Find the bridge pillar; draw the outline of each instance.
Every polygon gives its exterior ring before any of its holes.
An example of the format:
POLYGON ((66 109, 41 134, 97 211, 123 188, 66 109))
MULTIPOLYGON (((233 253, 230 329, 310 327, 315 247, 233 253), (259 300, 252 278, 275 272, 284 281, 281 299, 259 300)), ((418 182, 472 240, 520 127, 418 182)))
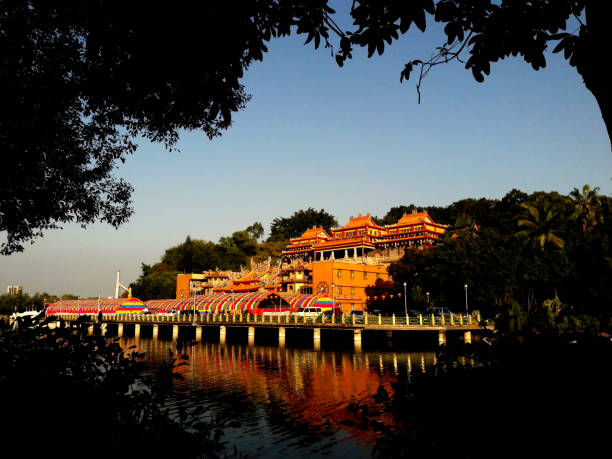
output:
POLYGON ((225 344, 226 342, 226 326, 222 326, 224 325, 220 326, 220 342, 221 344, 225 344))
POLYGON ((248 343, 250 346, 254 345, 255 337, 255 327, 248 326, 248 343))
POLYGON ((320 335, 320 328, 314 328, 313 331, 313 336, 314 346, 316 350, 319 350, 320 348, 320 340, 321 342, 320 335))
POLYGON ((278 329, 279 335, 278 334, 279 340, 279 347, 284 347, 285 345, 285 336, 286 332, 285 327, 279 327, 279 331, 278 329))
POLYGON ((154 339, 156 339, 158 338, 159 330, 159 326, 158 324, 154 324, 153 327, 153 335, 152 335, 154 339))
POLYGON ((392 315, 392 324, 395 325, 396 323, 396 318, 394 312, 392 315))
POLYGON ((177 340, 179 332, 179 326, 177 325, 173 325, 172 328, 172 341, 177 340))
POLYGON ((117 335, 118 337, 122 337, 123 335, 123 324, 118 324, 117 335))
POLYGON ((439 346, 445 346, 446 344, 446 334, 445 330, 439 330, 438 333, 438 342, 439 346))
POLYGON ((464 334, 464 343, 467 344, 471 344, 472 342, 472 336, 471 331, 465 331, 464 334))
POLYGON ((140 335, 140 324, 135 324, 134 327, 134 335, 135 337, 139 337, 140 335))
POLYGON ((196 326, 195 329, 195 341, 197 342, 201 342, 202 338, 202 326, 196 326))

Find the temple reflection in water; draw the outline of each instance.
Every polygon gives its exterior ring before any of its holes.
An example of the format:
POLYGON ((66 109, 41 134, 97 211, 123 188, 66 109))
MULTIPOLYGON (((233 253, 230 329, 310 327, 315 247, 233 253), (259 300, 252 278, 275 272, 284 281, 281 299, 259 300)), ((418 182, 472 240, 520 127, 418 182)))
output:
MULTIPOLYGON (((206 342, 187 347, 183 350, 189 357, 189 364, 175 369, 183 378, 175 381, 175 394, 169 406, 203 406, 209 415, 237 421, 241 426, 225 429, 225 439, 242 453, 251 456, 271 457, 289 453, 300 455, 318 454, 331 455, 349 454, 354 457, 369 456, 376 437, 374 433, 358 428, 348 408, 350 402, 372 403, 372 397, 381 385, 392 393, 391 384, 401 376, 408 378, 416 373, 422 373, 435 364, 435 354, 431 352, 403 352, 381 351, 360 353, 239 344, 221 344, 217 342, 206 342)), ((145 359, 152 370, 166 359, 177 343, 166 340, 143 338, 126 338, 120 343, 126 347, 136 344, 139 351, 147 353, 145 359)), ((382 421, 393 422, 383 416, 382 421)))

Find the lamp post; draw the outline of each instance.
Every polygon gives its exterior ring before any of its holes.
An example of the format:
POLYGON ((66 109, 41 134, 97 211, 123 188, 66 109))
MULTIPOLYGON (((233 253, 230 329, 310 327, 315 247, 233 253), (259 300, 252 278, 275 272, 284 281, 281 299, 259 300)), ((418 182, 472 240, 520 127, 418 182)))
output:
POLYGON ((429 301, 430 296, 430 292, 426 292, 427 301, 427 305, 429 308, 430 304, 430 299, 429 301))
POLYGON ((196 292, 194 289, 193 302, 193 312, 192 323, 195 324, 196 305, 196 292))
POLYGON ((468 284, 466 284, 468 283, 464 284, 465 294, 465 302, 466 314, 468 314, 468 284))
POLYGON ((404 291, 404 299, 405 313, 406 317, 408 315, 407 310, 407 302, 406 289, 407 283, 405 282, 403 283, 404 291))
POLYGON ((335 285, 336 284, 332 283, 332 291, 333 307, 335 307, 336 306, 335 301, 335 285))

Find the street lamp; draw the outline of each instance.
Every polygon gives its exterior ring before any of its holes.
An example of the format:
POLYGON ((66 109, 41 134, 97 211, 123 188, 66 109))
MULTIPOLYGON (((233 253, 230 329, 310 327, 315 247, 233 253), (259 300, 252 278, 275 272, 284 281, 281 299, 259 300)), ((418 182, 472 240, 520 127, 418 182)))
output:
POLYGON ((405 282, 403 283, 404 289, 404 299, 405 313, 406 317, 408 315, 407 310, 407 302, 406 289, 407 283, 405 282))
POLYGON ((465 285, 464 283, 465 295, 465 302, 466 314, 468 314, 468 295, 467 290, 468 292, 468 287, 467 282, 465 285))
POLYGON ((193 298, 194 298, 193 305, 193 312, 192 323, 195 324, 196 305, 196 293, 194 289, 194 293, 193 298))
POLYGON ((426 292, 427 300, 427 304, 428 308, 430 306, 430 302, 429 297, 430 299, 430 293, 428 292, 426 292))
POLYGON ((334 307, 336 306, 335 301, 335 285, 336 284, 332 283, 332 296, 333 302, 332 306, 334 307))

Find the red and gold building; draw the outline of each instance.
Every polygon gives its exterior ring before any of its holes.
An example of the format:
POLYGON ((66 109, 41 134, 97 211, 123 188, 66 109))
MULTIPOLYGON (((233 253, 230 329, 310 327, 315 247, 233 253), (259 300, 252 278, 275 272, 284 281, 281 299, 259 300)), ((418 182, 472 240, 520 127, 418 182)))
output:
POLYGON ((262 292, 266 291, 281 292, 293 295, 306 294, 331 296, 344 312, 364 309, 367 301, 366 288, 374 285, 377 279, 390 280, 387 270, 389 264, 399 260, 408 249, 418 249, 432 246, 448 227, 434 222, 427 212, 415 212, 406 214, 396 224, 380 226, 369 215, 352 217, 345 226, 331 230, 331 235, 321 228, 312 228, 304 232, 300 237, 292 238, 282 252, 283 260, 276 266, 272 266, 270 259, 263 263, 251 263, 250 269, 245 269, 238 273, 230 272, 211 271, 200 274, 180 274, 177 279, 177 298, 183 298, 197 294, 262 292))

